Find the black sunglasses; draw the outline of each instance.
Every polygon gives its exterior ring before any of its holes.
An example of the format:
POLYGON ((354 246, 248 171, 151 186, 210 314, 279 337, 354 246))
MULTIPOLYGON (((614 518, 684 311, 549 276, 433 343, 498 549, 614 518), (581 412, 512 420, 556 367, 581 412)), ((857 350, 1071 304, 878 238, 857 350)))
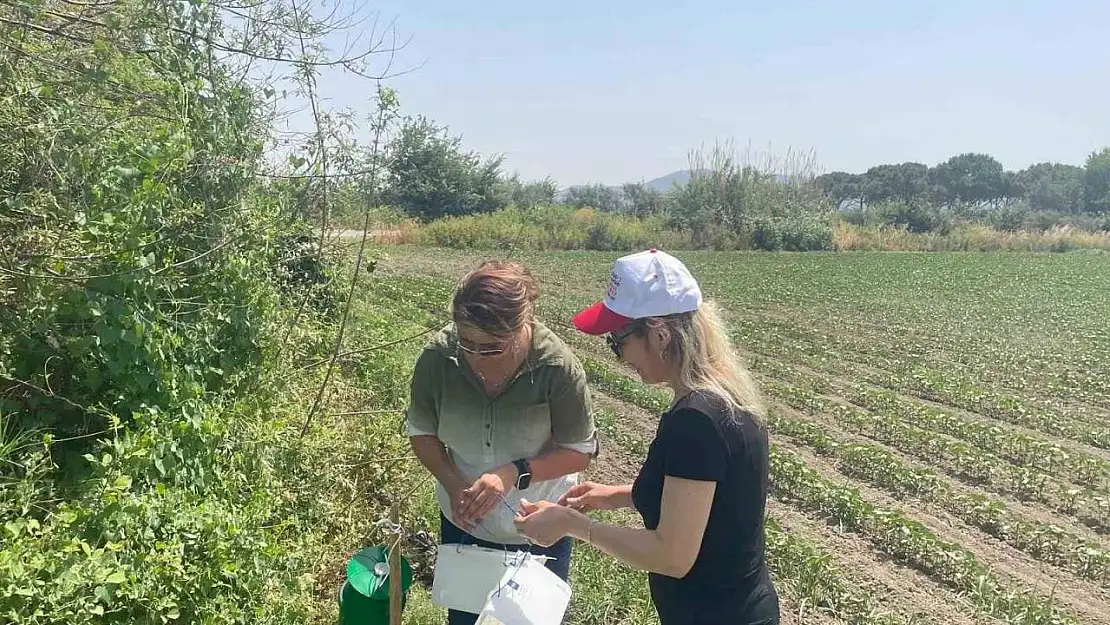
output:
POLYGON ((608 345, 618 359, 622 357, 622 347, 625 340, 629 337, 640 332, 642 328, 641 324, 633 324, 628 330, 618 335, 611 334, 607 335, 606 340, 608 345))

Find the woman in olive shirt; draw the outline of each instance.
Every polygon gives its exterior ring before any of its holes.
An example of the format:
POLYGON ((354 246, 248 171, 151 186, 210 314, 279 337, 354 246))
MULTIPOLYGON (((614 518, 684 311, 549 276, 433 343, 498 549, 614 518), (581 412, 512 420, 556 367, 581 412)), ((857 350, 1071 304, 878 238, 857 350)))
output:
MULTIPOLYGON (((514 526, 513 505, 522 498, 558 500, 577 482, 577 473, 585 469, 598 450, 584 370, 567 346, 533 316, 539 289, 530 273, 517 263, 487 262, 466 277, 457 289, 452 304, 452 321, 431 340, 417 360, 411 385, 410 407, 407 412, 408 433, 415 453, 437 480, 437 497, 441 510, 441 541, 445 544, 474 544, 487 547, 527 551, 556 558, 545 564, 565 581, 569 574, 572 541, 568 538, 543 548, 530 545, 514 526)), ((477 615, 451 609, 449 625, 473 624, 477 615)))

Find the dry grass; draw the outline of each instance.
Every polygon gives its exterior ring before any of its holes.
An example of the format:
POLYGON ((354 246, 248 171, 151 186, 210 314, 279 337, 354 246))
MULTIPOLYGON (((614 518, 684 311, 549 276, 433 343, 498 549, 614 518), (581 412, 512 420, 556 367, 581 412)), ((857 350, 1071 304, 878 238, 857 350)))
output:
POLYGON ((840 221, 834 228, 834 246, 837 251, 924 251, 928 252, 951 251, 1010 251, 1061 252, 1084 249, 1110 250, 1110 232, 1090 232, 1065 226, 1053 228, 1044 232, 1001 232, 982 225, 971 225, 960 227, 945 235, 937 233, 912 233, 903 228, 859 226, 840 221))

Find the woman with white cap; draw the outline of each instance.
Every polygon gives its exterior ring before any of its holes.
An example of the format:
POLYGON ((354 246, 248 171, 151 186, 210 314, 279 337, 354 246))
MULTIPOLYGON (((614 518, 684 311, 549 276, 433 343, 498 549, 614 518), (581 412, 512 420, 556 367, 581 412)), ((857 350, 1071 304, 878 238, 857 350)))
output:
POLYGON ((759 394, 749 374, 738 361, 715 306, 703 300, 699 286, 685 266, 672 256, 654 249, 620 258, 615 264, 605 299, 575 316, 574 324, 580 331, 595 335, 607 334, 610 348, 649 384, 665 384, 674 390, 674 403, 662 417, 646 459, 633 485, 613 486, 586 482, 571 489, 556 503, 522 501, 523 513, 515 519, 521 531, 539 544, 552 544, 568 535, 586 542, 636 568, 648 571, 650 591, 662 625, 686 623, 771 624, 779 621, 778 598, 765 563, 764 518, 769 470, 768 441, 759 394), (645 527, 640 529, 598 523, 584 513, 591 510, 633 507, 641 514, 645 527))

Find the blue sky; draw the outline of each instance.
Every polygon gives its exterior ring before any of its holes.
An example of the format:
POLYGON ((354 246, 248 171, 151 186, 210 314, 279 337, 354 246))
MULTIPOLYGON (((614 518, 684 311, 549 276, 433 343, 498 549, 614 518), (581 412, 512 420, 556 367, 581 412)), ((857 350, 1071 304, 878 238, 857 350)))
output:
MULTIPOLYGON (((677 2, 607 0, 548 2, 389 0, 372 4, 383 20, 395 18, 398 35, 412 40, 396 59, 399 66, 420 68, 393 80, 405 114, 423 114, 461 134, 468 149, 505 155, 507 168, 528 179, 552 176, 562 185, 649 179, 686 167, 690 149, 727 139, 760 153, 813 150, 823 170, 862 171, 875 164, 910 160, 933 164, 961 151, 988 152, 1012 170, 1045 160, 1081 164, 1089 153, 1110 143, 1110 1, 1094 0, 1047 2, 987 0, 973 1, 703 1, 680 7, 677 2)), ((326 74, 320 84, 330 106, 364 108, 374 85, 326 74)))

